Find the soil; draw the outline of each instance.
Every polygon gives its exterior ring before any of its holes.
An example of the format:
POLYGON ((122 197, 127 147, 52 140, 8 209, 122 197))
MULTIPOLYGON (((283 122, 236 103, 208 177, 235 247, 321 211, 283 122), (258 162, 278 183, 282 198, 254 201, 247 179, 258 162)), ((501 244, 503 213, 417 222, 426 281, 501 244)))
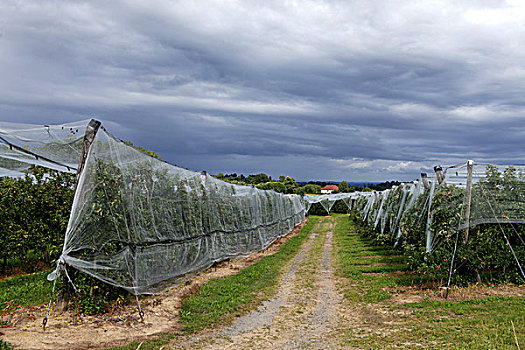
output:
POLYGON ((10 327, 2 328, 2 339, 10 343, 17 348, 29 349, 84 349, 103 348, 126 344, 135 340, 142 341, 159 334, 178 331, 180 327, 178 319, 181 301, 186 296, 194 292, 197 287, 212 279, 219 278, 234 274, 258 261, 264 257, 276 253, 281 245, 297 234, 307 221, 305 220, 287 235, 277 240, 264 250, 244 257, 224 261, 194 276, 186 282, 166 292, 142 299, 141 304, 144 314, 144 322, 141 322, 136 304, 125 306, 113 314, 100 316, 80 316, 72 311, 58 313, 51 309, 48 323, 45 332, 42 327, 42 321, 45 315, 47 305, 23 308, 2 318, 9 323, 10 327))
MULTIPOLYGON (((417 302, 427 299, 443 300, 444 289, 421 289, 416 286, 388 288, 392 293, 392 298, 384 302, 370 304, 348 300, 342 296, 340 286, 350 286, 352 293, 360 294, 355 280, 334 276, 332 244, 335 219, 331 217, 322 217, 297 255, 285 266, 275 295, 253 311, 238 318, 229 326, 203 331, 193 335, 180 336, 161 348, 166 349, 350 349, 345 341, 350 336, 357 339, 374 334, 387 335, 405 328, 402 317, 407 311, 402 308, 391 308, 391 306, 417 302)), ((134 340, 141 342, 161 333, 177 333, 180 329, 178 317, 182 298, 194 292, 198 286, 211 279, 230 275, 277 251, 280 245, 298 233, 304 223, 284 238, 277 241, 266 250, 246 257, 223 262, 195 276, 184 284, 154 297, 144 298, 142 304, 146 319, 141 322, 135 305, 128 306, 113 315, 80 317, 71 312, 63 314, 52 312, 46 332, 40 327, 46 306, 20 309, 6 319, 15 326, 1 328, 2 338, 18 348, 31 349, 79 349, 96 348, 127 344, 134 340)), ((488 287, 483 286, 475 286, 466 288, 452 288, 448 300, 454 301, 491 296, 525 296, 525 288, 514 286, 488 287)), ((372 273, 367 275, 396 276, 402 272, 372 273)), ((363 257, 376 257, 366 251, 363 257)), ((389 265, 375 263, 370 266, 389 265)))
MULTIPOLYGON (((171 349, 307 349, 331 349, 338 348, 335 335, 338 331, 338 325, 344 318, 339 313, 344 310, 341 304, 343 297, 338 291, 332 265, 332 243, 334 218, 324 220, 323 227, 316 227, 301 251, 285 269, 277 293, 274 298, 264 303, 256 310, 236 320, 231 326, 203 336, 189 338, 185 341, 176 341, 171 344, 171 349), (314 252, 315 242, 323 242, 321 251, 314 252)), ((352 315, 345 310, 344 320, 352 315)))
MULTIPOLYGON (((446 300, 451 302, 475 299, 480 299, 490 297, 525 297, 525 288, 518 286, 505 285, 493 286, 494 287, 483 285, 475 285, 467 287, 452 287, 446 300)), ((390 301, 395 304, 399 304, 419 302, 426 300, 430 300, 443 301, 445 296, 446 288, 440 288, 426 289, 422 290, 416 286, 412 287, 402 287, 391 288, 394 292, 390 301)))

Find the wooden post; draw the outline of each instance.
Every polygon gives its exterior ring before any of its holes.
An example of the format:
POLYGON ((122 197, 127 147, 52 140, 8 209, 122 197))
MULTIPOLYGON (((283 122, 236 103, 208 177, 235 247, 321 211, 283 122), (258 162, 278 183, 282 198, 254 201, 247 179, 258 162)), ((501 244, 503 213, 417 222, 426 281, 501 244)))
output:
POLYGON ((85 135, 83 141, 81 157, 80 156, 79 162, 75 184, 75 192, 78 185, 79 179, 82 172, 85 166, 85 162, 91 146, 102 122, 92 119, 91 120, 86 128, 85 135))
POLYGON ((467 244, 469 234, 470 218, 471 206, 472 184, 473 167, 474 161, 469 159, 467 162, 467 174, 466 191, 465 206, 466 204, 465 213, 465 233, 463 241, 463 244, 467 244))
MULTIPOLYGON (((74 187, 75 197, 78 186, 79 181, 81 174, 85 167, 85 164, 89 150, 92 144, 101 125, 100 121, 92 119, 87 126, 83 141, 81 157, 80 156, 76 179, 74 187)), ((66 310, 69 304, 70 288, 66 281, 66 286, 60 289, 57 296, 57 302, 56 307, 57 311, 61 312, 66 310)))
POLYGON ((445 181, 445 177, 441 166, 435 166, 434 169, 439 184, 443 184, 446 185, 444 179, 445 181))
POLYGON ((427 176, 427 173, 421 173, 421 178, 423 185, 425 189, 426 190, 430 189, 430 187, 427 176))

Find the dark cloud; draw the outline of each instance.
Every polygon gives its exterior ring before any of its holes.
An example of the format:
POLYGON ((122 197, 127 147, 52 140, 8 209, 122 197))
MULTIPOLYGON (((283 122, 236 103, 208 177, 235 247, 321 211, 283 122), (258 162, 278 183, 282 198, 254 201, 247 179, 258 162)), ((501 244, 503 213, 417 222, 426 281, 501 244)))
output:
POLYGON ((155 1, 78 2, 74 1, 8 2, 2 5, 0 27, 0 116, 1 120, 40 123, 56 123, 94 116, 104 121, 112 134, 160 152, 165 159, 185 167, 213 172, 267 172, 274 176, 287 173, 300 179, 365 180, 412 179, 435 164, 456 163, 471 158, 481 161, 522 163, 525 131, 523 85, 525 74, 525 7, 518 1, 409 2, 283 1, 257 1, 240 3, 179 1, 155 1))

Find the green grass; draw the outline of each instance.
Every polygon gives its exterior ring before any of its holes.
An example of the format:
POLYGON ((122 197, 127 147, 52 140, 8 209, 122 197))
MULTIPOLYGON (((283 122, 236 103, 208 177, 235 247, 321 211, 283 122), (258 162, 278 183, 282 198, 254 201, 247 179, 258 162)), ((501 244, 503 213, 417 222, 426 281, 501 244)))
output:
POLYGON ((348 216, 336 216, 336 224, 334 232, 335 256, 336 275, 351 279, 357 283, 357 288, 344 287, 344 293, 350 300, 370 302, 377 302, 389 299, 391 296, 391 291, 383 289, 388 287, 391 288, 400 285, 404 285, 411 284, 415 277, 403 274, 398 276, 390 275, 396 271, 406 271, 405 257, 399 256, 399 252, 387 247, 375 246, 371 240, 362 237, 359 232, 359 228, 352 222, 348 216), (390 265, 370 266, 362 266, 374 263, 385 263, 390 265), (385 275, 367 275, 367 273, 383 274, 385 275))
POLYGON ((140 350, 157 350, 169 343, 172 340, 177 338, 179 334, 171 334, 165 333, 167 334, 161 334, 156 336, 152 339, 147 340, 142 342, 134 341, 129 344, 123 346, 115 347, 110 348, 105 350, 137 350, 140 345, 140 350))
MULTIPOLYGON (((306 254, 303 260, 297 269, 296 274, 299 276, 296 288, 300 288, 305 293, 314 289, 315 277, 321 261, 325 243, 327 238, 326 234, 330 228, 329 224, 331 218, 321 217, 320 222, 316 231, 317 234, 311 243, 308 254, 306 254)), ((306 301, 304 306, 310 302, 306 301)))
MULTIPOLYGON (((4 313, 13 311, 22 306, 32 306, 42 304, 48 301, 51 293, 52 285, 46 278, 50 271, 45 271, 27 275, 17 276, 0 282, 0 325, 9 325, 6 321, 2 320, 1 317, 4 313)), ((0 339, 0 350, 9 350, 14 348, 10 344, 0 339)))
POLYGON ((7 308, 10 310, 15 307, 20 306, 32 306, 47 303, 50 297, 53 283, 46 280, 46 276, 52 271, 48 270, 28 275, 17 276, 6 280, 0 281, 0 311, 7 308))
MULTIPOLYGON (((277 253, 265 257, 256 263, 234 275, 219 279, 212 280, 202 285, 195 294, 182 301, 181 314, 181 322, 183 326, 183 334, 192 333, 203 329, 230 322, 235 316, 239 316, 245 312, 254 308, 264 300, 269 298, 273 293, 278 282, 282 269, 286 263, 292 259, 304 243, 319 220, 319 217, 310 217, 309 222, 304 226, 299 234, 282 245, 277 253)), ((172 334, 163 334, 144 342, 133 342, 125 346, 110 348, 114 350, 130 350, 137 349, 140 344, 140 350, 149 350, 158 349, 182 334, 176 333, 172 334)))
POLYGON ((520 348, 525 348, 525 298, 493 297, 467 300, 456 302, 427 299, 421 302, 408 304, 394 304, 389 301, 391 292, 382 288, 407 285, 419 282, 419 278, 406 273, 388 277, 390 271, 403 271, 402 257, 393 257, 397 252, 381 247, 375 247, 371 241, 362 237, 359 232, 359 226, 347 217, 337 217, 335 233, 336 259, 336 274, 348 279, 348 283, 343 287, 345 296, 349 302, 361 306, 363 324, 367 326, 359 330, 350 329, 346 330, 346 342, 349 347, 372 349, 385 349, 389 348, 402 349, 424 348, 431 349, 516 349, 511 320, 514 324, 520 348), (363 274, 370 271, 370 267, 363 266, 374 262, 388 262, 394 265, 376 266, 386 275, 374 276, 363 274), (373 258, 362 258, 368 255, 378 256, 373 258))
POLYGON ((400 306, 390 306, 390 311, 398 315, 385 322, 390 322, 395 319, 397 327, 385 324, 379 325, 379 329, 389 327, 390 331, 385 335, 378 333, 359 339, 352 339, 354 334, 350 334, 349 343, 355 346, 377 349, 388 348, 404 348, 408 349, 416 347, 438 349, 516 349, 511 320, 514 324, 519 344, 522 348, 525 344, 525 301, 521 298, 490 297, 483 299, 457 302, 435 301, 428 301, 400 306))
POLYGON ((181 320, 184 332, 191 333, 220 324, 228 324, 235 316, 239 316, 262 302, 273 294, 278 283, 278 279, 285 264, 296 255, 318 221, 319 217, 311 217, 298 235, 292 238, 280 247, 278 252, 262 259, 256 263, 234 275, 210 281, 199 288, 195 294, 182 301, 181 320))

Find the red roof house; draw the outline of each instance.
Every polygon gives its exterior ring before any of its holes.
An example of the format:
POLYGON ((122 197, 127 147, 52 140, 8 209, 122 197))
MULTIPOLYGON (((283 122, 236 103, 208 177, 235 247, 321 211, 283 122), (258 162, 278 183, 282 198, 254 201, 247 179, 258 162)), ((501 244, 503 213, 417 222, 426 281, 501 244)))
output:
POLYGON ((339 190, 338 186, 334 184, 330 184, 325 186, 321 189, 321 193, 333 193, 331 192, 335 191, 339 190))

